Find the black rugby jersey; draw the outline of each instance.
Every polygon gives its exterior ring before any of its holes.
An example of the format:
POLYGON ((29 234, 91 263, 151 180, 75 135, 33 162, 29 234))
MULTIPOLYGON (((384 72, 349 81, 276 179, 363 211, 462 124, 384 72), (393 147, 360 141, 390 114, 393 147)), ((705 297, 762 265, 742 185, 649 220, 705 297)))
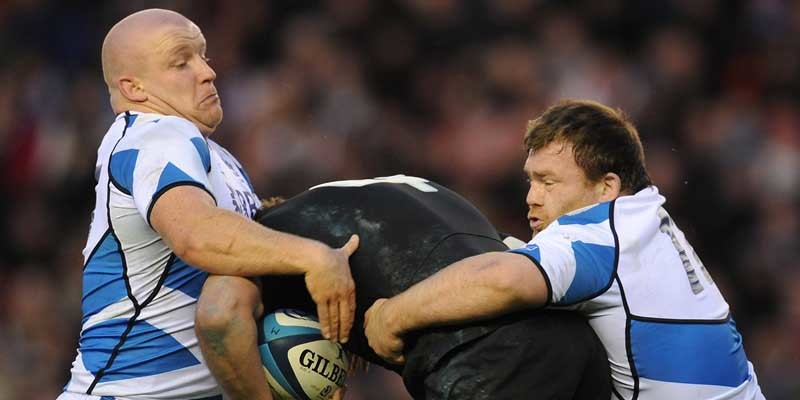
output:
MULTIPOLYGON (((508 250, 495 228, 471 203, 456 193, 438 184, 419 178, 400 175, 386 178, 334 182, 316 186, 272 208, 259 210, 256 221, 274 229, 318 240, 334 247, 341 247, 353 233, 360 236, 360 246, 350 258, 351 271, 356 285, 356 314, 346 349, 370 361, 402 374, 408 390, 415 398, 438 399, 513 399, 529 397, 533 393, 556 393, 558 398, 605 399, 610 398, 610 376, 604 350, 589 326, 580 317, 556 315, 530 310, 517 312, 486 321, 425 329, 404 336, 406 365, 398 366, 386 363, 369 348, 363 329, 363 315, 376 299, 391 297, 458 260, 487 252, 508 250), (479 373, 482 379, 466 386, 469 374, 479 373), (502 362, 490 358, 499 354, 507 359, 502 362), (557 367, 559 372, 554 375, 550 367, 557 367)), ((265 313, 280 308, 296 308, 315 313, 316 307, 306 289, 303 276, 266 276, 261 278, 265 313)))
MULTIPOLYGON (((363 314, 376 299, 395 295, 450 264, 461 259, 486 252, 507 250, 495 228, 472 204, 456 193, 438 184, 417 178, 401 176, 368 180, 334 182, 315 187, 272 208, 260 211, 256 218, 261 223, 274 229, 318 240, 334 247, 342 246, 352 233, 360 236, 359 248, 350 259, 351 270, 356 286, 356 315, 347 348, 371 361, 397 370, 396 366, 388 366, 371 351, 363 334, 363 314)), ((262 278, 265 311, 290 307, 315 312, 316 308, 308 293, 302 276, 270 276, 262 278)), ((435 335, 436 349, 428 349, 425 358, 432 362, 455 346, 489 332, 488 326, 468 329, 460 328, 435 335)), ((425 339, 413 338, 411 345, 426 343, 425 339)), ((407 347, 407 353, 411 357, 411 347, 407 347)))

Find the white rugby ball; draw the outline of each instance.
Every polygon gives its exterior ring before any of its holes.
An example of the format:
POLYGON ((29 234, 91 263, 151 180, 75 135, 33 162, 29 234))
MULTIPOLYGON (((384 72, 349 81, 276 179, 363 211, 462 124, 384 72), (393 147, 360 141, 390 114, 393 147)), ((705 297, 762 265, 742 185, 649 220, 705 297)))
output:
POLYGON ((346 354, 340 345, 323 338, 317 316, 298 310, 280 309, 275 312, 267 315, 258 322, 258 346, 265 374, 275 400, 330 400, 337 389, 344 386, 349 364, 346 354))

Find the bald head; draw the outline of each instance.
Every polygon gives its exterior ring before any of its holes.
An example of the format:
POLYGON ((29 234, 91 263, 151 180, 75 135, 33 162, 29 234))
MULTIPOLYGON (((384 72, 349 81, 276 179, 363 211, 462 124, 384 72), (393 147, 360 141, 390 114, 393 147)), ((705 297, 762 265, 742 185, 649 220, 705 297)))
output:
POLYGON ((222 120, 222 109, 214 82, 216 75, 206 59, 206 41, 197 25, 177 12, 161 9, 148 9, 130 15, 113 26, 105 38, 102 48, 102 62, 104 78, 109 90, 112 107, 116 114, 126 110, 180 116, 195 124, 202 133, 211 134, 222 120))
POLYGON ((120 75, 127 74, 139 74, 144 65, 143 59, 149 56, 164 30, 177 27, 187 27, 199 30, 194 23, 179 13, 170 10, 160 9, 147 9, 132 14, 115 24, 107 34, 103 43, 101 56, 104 78, 109 89, 116 88, 116 82, 120 75))

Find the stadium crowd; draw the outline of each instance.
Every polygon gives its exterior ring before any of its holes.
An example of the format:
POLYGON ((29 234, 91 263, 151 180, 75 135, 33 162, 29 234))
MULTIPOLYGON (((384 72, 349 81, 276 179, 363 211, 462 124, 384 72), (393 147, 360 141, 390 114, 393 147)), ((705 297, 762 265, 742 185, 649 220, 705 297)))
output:
MULTIPOLYGON (((527 121, 559 98, 591 98, 627 111, 638 126, 647 152, 648 167, 668 206, 728 300, 767 399, 800 399, 800 208, 800 4, 786 0, 555 1, 537 0, 458 0, 184 1, 83 1, 11 0, 0 2, 0 195, 0 344, 0 399, 54 399, 66 382, 79 331, 82 254, 91 212, 97 144, 113 118, 100 68, 100 46, 106 30, 122 16, 150 6, 178 10, 204 28, 226 118, 214 137, 242 161, 261 196, 289 196, 322 181, 403 173, 431 178, 469 197, 501 229, 522 238, 530 237, 525 216, 522 138, 527 121)), ((406 398, 401 383, 376 369, 351 381, 348 399, 406 398)))

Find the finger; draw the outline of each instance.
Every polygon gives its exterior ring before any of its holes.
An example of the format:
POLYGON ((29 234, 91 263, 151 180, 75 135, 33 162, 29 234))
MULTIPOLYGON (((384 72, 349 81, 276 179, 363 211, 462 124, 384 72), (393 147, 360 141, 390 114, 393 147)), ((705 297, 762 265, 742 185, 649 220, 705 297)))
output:
POLYGON ((349 341, 349 334, 353 327, 355 320, 356 304, 356 300, 355 289, 350 294, 349 299, 348 306, 351 318, 351 321, 346 335, 345 342, 349 341))
POLYGON ((323 337, 329 340, 330 336, 330 331, 327 302, 317 303, 317 313, 323 337))
POLYGON ((354 234, 353 234, 348 241, 342 248, 344 250, 348 257, 354 253, 358 247, 360 242, 360 239, 358 235, 354 234))
POLYGON ((341 339, 341 343, 346 343, 349 339, 349 333, 353 323, 354 315, 354 308, 351 306, 352 302, 350 298, 352 296, 345 296, 345 300, 339 301, 339 314, 340 318, 339 325, 339 338, 341 339))
POLYGON ((333 300, 328 302, 329 321, 330 319, 329 332, 330 336, 328 339, 335 342, 339 342, 340 310, 339 301, 333 300))
POLYGON ((398 353, 392 352, 390 352, 384 355, 378 354, 379 356, 387 362, 393 364, 401 364, 405 362, 404 356, 402 352, 398 353))

